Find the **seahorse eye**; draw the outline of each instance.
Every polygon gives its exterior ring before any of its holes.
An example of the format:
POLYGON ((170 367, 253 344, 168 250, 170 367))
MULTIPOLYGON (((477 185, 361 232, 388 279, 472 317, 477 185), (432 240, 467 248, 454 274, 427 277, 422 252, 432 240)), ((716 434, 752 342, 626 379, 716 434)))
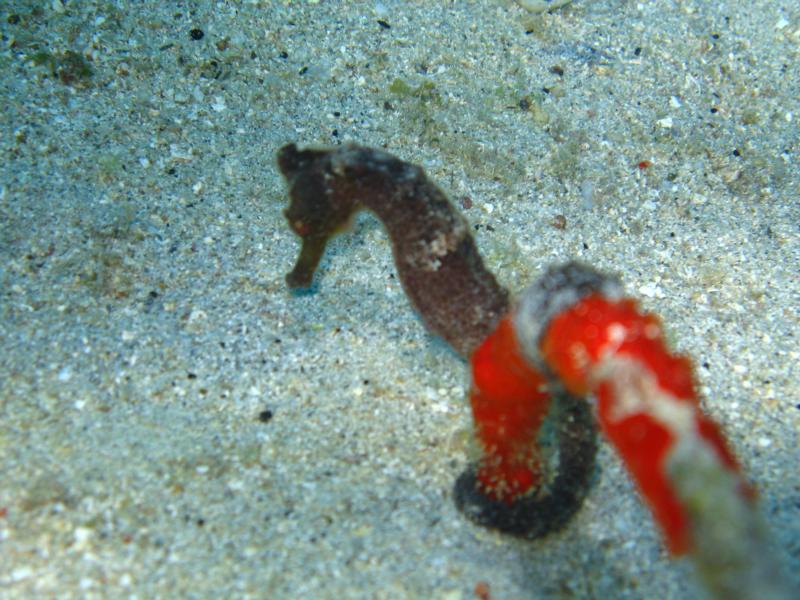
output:
POLYGON ((309 234, 310 228, 309 224, 304 221, 298 219, 290 221, 290 226, 293 231, 299 236, 304 237, 309 234))

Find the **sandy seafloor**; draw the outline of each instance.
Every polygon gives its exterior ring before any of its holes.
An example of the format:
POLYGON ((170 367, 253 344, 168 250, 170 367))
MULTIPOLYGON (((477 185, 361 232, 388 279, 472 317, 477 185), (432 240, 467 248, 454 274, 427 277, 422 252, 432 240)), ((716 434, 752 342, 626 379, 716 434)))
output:
POLYGON ((790 578, 800 578, 800 167, 800 5, 793 1, 577 1, 556 13, 532 17, 511 2, 369 1, 127 2, 2 2, 0 17, 0 587, 1 598, 304 598, 471 599, 479 582, 488 584, 493 600, 540 598, 701 598, 688 563, 669 559, 646 509, 608 446, 600 451, 597 481, 583 508, 563 532, 540 541, 523 543, 473 526, 452 505, 451 486, 471 457, 466 365, 443 344, 425 332, 396 279, 388 241, 378 221, 366 214, 331 245, 311 294, 292 295, 283 281, 299 246, 282 218, 286 189, 274 166, 275 151, 285 143, 328 145, 354 142, 386 149, 423 167, 464 210, 490 269, 512 290, 520 290, 549 264, 576 258, 621 275, 629 291, 663 318, 674 346, 694 356, 705 409, 722 424, 760 494, 761 506, 790 578), (92 75, 83 72, 68 56, 84 56, 92 75))

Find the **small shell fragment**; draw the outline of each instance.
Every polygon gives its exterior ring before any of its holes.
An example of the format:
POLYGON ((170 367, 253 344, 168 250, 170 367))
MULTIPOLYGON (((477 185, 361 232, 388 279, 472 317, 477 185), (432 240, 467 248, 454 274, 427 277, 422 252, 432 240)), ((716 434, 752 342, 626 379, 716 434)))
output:
POLYGON ((529 12, 534 13, 539 13, 560 8, 571 2, 571 0, 516 0, 517 4, 529 12))

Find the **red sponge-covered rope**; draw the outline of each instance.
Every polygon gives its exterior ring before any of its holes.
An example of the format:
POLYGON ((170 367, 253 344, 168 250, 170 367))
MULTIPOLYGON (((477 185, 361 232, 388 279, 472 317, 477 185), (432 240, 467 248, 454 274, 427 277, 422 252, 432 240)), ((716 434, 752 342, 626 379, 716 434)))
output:
POLYGON ((549 269, 543 278, 522 294, 513 313, 515 335, 528 361, 573 394, 594 396, 598 425, 616 450, 650 508, 672 555, 689 555, 707 589, 715 598, 793 598, 755 504, 755 492, 745 479, 720 427, 700 407, 690 360, 668 350, 659 318, 642 311, 634 300, 624 297, 620 283, 582 264, 570 263, 549 269))
POLYGON ((706 453, 717 462, 720 473, 729 473, 732 480, 740 480, 739 467, 717 425, 700 410, 693 380, 691 364, 687 358, 670 353, 665 344, 659 320, 654 315, 642 313, 635 302, 629 299, 609 300, 601 294, 593 293, 581 299, 551 320, 540 340, 541 357, 568 389, 575 394, 595 393, 597 401, 597 417, 602 430, 617 450, 663 530, 668 547, 673 554, 683 554, 691 548, 690 508, 682 500, 680 486, 671 467, 675 451, 683 445, 706 453))
POLYGON ((471 357, 472 387, 470 398, 478 439, 484 452, 476 475, 482 491, 491 498, 509 503, 527 492, 541 481, 541 465, 536 438, 542 422, 548 411, 550 401, 545 377, 528 364, 520 352, 510 317, 506 317, 471 357))

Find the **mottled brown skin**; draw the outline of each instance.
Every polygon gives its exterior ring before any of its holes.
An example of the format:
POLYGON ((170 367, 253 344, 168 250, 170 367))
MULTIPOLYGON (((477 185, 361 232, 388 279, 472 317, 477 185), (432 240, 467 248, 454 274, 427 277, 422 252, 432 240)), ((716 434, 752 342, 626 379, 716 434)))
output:
POLYGON ((333 149, 298 149, 293 143, 278 151, 277 164, 289 185, 290 205, 284 212, 290 226, 302 239, 302 247, 295 267, 285 278, 291 288, 309 287, 329 238, 347 225, 356 211, 368 208, 383 222, 391 241, 394 258, 404 290, 429 330, 446 340, 458 353, 467 358, 493 329, 509 307, 508 294, 484 266, 466 221, 453 207, 443 192, 426 177, 422 169, 382 151, 358 146, 345 146, 333 149))

